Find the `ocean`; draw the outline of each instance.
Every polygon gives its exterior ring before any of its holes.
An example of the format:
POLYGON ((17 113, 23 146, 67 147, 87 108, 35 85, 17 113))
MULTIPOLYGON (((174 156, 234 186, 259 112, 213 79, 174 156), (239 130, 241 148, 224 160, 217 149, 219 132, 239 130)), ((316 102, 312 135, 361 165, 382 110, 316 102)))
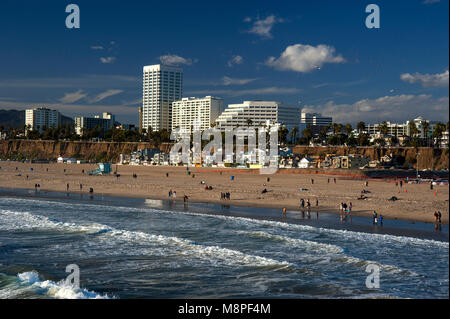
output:
POLYGON ((432 224, 385 221, 385 226, 372 226, 370 219, 363 218, 341 221, 339 215, 329 214, 289 212, 283 220, 281 211, 211 205, 173 203, 168 201, 89 197, 75 194, 35 196, 30 192, 27 197, 4 194, 0 198, 0 298, 68 298, 72 299, 103 298, 390 298, 449 298, 449 258, 448 225, 444 226, 443 233, 436 233, 432 224), (66 266, 76 264, 80 270, 80 288, 64 284, 66 266), (379 268, 379 287, 366 287, 368 265, 379 268))

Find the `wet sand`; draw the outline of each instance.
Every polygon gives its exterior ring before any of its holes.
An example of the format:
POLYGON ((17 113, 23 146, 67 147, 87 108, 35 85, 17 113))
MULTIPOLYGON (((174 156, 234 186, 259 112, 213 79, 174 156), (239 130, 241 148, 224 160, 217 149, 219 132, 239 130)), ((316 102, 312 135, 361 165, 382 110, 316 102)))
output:
POLYGON ((190 168, 190 176, 185 167, 125 166, 113 165, 113 171, 117 170, 121 177, 117 178, 112 174, 104 176, 88 176, 87 172, 98 167, 96 165, 82 164, 36 164, 9 162, 0 162, 0 187, 7 188, 34 189, 35 184, 40 184, 42 190, 65 192, 69 183, 69 192, 78 192, 87 193, 92 186, 95 194, 158 199, 167 199, 169 190, 176 190, 176 200, 183 201, 183 196, 187 194, 190 202, 221 203, 237 206, 262 207, 293 210, 299 210, 300 199, 310 200, 313 211, 339 213, 339 206, 341 202, 353 205, 352 215, 370 217, 375 209, 387 219, 395 219, 435 223, 433 213, 438 210, 442 213, 442 222, 448 225, 449 186, 434 186, 432 191, 429 184, 403 184, 402 189, 392 180, 369 180, 369 184, 365 187, 365 181, 349 179, 342 176, 306 174, 290 174, 285 172, 272 175, 260 175, 258 171, 210 168, 190 168), (367 200, 357 200, 363 189, 368 190, 367 200), (231 200, 221 200, 220 193, 231 192, 231 200), (205 181, 206 185, 213 186, 213 190, 205 190, 205 185, 200 182, 205 181), (394 202, 387 200, 395 195, 399 200, 394 202), (268 193, 262 194, 262 189, 267 189, 268 193), (320 201, 316 208, 316 199, 320 201), (137 178, 133 178, 133 174, 137 174, 137 178), (230 176, 235 176, 233 182, 230 176), (313 185, 311 179, 315 179, 313 185), (80 191, 80 183, 83 187, 80 191))

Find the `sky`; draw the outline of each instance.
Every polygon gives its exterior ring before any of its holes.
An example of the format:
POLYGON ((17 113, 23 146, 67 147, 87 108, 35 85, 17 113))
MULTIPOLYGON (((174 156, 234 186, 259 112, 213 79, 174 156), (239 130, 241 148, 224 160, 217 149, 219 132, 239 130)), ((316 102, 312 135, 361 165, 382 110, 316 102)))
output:
POLYGON ((24 109, 32 107, 47 107, 58 110, 66 116, 89 116, 111 111, 119 122, 138 124, 138 107, 142 102, 142 68, 146 65, 165 63, 182 67, 184 72, 184 97, 212 95, 223 98, 226 105, 247 100, 261 100, 278 101, 330 116, 337 122, 354 124, 358 122, 377 123, 385 120, 402 123, 419 116, 434 121, 449 121, 449 0, 343 1, 328 0, 226 1, 164 1, 44 0, 40 1, 2 0, 0 4, 0 109, 24 109), (66 24, 66 5, 77 4, 80 10, 80 28, 67 29, 66 24), (380 28, 366 28, 366 5, 377 4, 380 10, 380 28))

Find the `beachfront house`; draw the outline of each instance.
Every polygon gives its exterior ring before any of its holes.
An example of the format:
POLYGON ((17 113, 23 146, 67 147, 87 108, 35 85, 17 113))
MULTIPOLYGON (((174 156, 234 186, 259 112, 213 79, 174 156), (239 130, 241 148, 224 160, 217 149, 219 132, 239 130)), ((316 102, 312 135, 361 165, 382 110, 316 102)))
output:
POLYGON ((301 159, 298 165, 299 168, 313 168, 315 167, 315 163, 314 159, 305 157, 306 158, 301 159))

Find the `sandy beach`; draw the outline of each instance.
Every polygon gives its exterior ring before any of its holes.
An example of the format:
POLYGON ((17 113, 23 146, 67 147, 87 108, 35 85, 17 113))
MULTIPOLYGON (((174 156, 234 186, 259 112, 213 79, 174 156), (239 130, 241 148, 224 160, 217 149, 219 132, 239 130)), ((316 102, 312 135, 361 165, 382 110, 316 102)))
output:
POLYGON ((312 209, 334 213, 339 213, 340 202, 352 203, 354 216, 371 216, 374 210, 388 219, 396 219, 434 223, 434 211, 442 212, 442 222, 448 224, 448 210, 449 190, 448 186, 434 186, 432 191, 429 184, 403 184, 402 188, 396 186, 394 180, 369 180, 367 187, 364 180, 352 180, 345 176, 306 174, 290 174, 285 171, 272 175, 260 175, 258 171, 209 168, 189 168, 190 176, 185 167, 127 166, 113 165, 113 171, 117 170, 120 177, 116 177, 112 174, 104 176, 89 176, 87 172, 98 167, 96 165, 82 164, 35 164, 11 162, 0 162, 0 187, 9 188, 34 189, 36 184, 40 184, 41 190, 66 192, 69 183, 69 191, 88 193, 90 188, 94 188, 94 193, 115 196, 139 197, 155 199, 167 199, 170 188, 177 193, 175 200, 183 201, 184 194, 188 196, 190 202, 202 202, 225 203, 229 205, 258 207, 279 208, 281 213, 283 206, 290 210, 300 210, 300 199, 310 200, 312 209), (231 192, 231 200, 220 200, 223 192, 231 192), (357 200, 363 189, 368 191, 366 200, 357 200), (399 200, 393 202, 388 199, 395 195, 399 200), (213 190, 206 190, 205 185, 211 186, 213 190), (267 189, 267 193, 262 194, 263 189, 267 189), (316 199, 320 201, 317 209, 316 199), (137 178, 133 178, 133 174, 137 174, 137 178))

